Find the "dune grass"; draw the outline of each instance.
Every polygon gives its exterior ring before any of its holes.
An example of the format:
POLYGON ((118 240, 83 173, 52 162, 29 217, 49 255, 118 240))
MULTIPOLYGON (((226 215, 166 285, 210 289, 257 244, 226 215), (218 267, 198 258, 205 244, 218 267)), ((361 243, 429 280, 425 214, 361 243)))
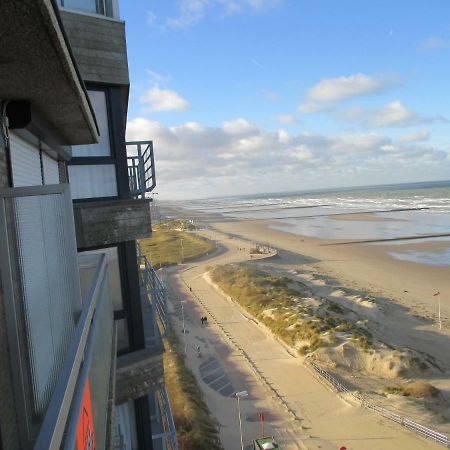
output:
POLYGON ((346 320, 344 316, 344 310, 339 306, 324 300, 322 307, 316 308, 302 299, 299 292, 291 287, 294 281, 286 277, 277 276, 243 265, 227 265, 214 268, 211 272, 211 278, 220 288, 260 321, 266 325, 273 333, 287 344, 294 347, 300 342, 299 353, 304 354, 310 353, 322 346, 334 343, 334 332, 346 332, 356 341, 363 350, 368 350, 371 342, 371 337, 368 331, 346 320))
POLYGON ((194 374, 184 365, 184 357, 178 339, 172 330, 165 340, 166 350, 164 354, 164 360, 165 380, 172 408, 177 434, 179 450, 223 450, 219 440, 218 430, 207 406, 202 398, 202 394, 197 384, 194 374))
POLYGON ((440 392, 435 386, 428 382, 419 380, 402 385, 387 386, 383 391, 388 394, 393 394, 420 399, 434 398, 438 396, 440 392))
POLYGON ((189 223, 185 223, 184 221, 176 220, 157 225, 153 227, 153 233, 151 238, 139 240, 141 251, 151 262, 155 268, 163 267, 178 264, 182 262, 183 255, 183 262, 191 260, 205 255, 214 251, 216 247, 206 239, 183 230, 189 229, 189 223))

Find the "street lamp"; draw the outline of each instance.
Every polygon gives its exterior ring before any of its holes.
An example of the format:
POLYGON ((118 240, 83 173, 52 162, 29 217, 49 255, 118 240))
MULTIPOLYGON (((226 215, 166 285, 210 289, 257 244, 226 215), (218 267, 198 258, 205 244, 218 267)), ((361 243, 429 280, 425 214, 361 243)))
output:
POLYGON ((183 263, 184 259, 184 252, 183 243, 183 239, 180 239, 181 247, 181 263, 183 263))
POLYGON ((184 308, 183 304, 187 302, 183 300, 180 301, 182 313, 183 334, 184 340, 184 353, 185 355, 187 351, 186 336, 185 321, 184 308))
POLYGON ((240 430, 241 450, 244 450, 243 442, 242 425, 241 417, 240 404, 240 398, 248 396, 248 393, 245 389, 244 391, 236 392, 235 395, 236 399, 237 397, 238 410, 239 424, 240 430))

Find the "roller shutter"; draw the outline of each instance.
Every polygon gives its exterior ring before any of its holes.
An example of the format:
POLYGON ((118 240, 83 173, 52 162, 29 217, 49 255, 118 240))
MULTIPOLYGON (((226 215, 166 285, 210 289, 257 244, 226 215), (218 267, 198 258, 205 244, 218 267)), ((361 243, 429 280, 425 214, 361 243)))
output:
POLYGON ((10 139, 11 161, 13 181, 13 186, 15 187, 39 185, 42 185, 41 167, 39 149, 22 138, 11 132, 10 139))
POLYGON ((58 162, 46 154, 42 152, 42 161, 44 177, 44 184, 48 185, 49 184, 59 184, 59 175, 58 162))

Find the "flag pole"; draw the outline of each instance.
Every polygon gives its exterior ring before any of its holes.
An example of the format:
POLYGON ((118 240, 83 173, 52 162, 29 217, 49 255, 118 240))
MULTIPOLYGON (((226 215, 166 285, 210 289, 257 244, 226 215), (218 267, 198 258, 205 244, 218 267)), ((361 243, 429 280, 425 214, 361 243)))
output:
POLYGON ((438 314, 439 326, 439 330, 442 330, 441 313, 441 308, 440 295, 440 291, 438 291, 434 293, 433 296, 437 296, 438 298, 438 314))
POLYGON ((439 330, 442 330, 441 315, 441 308, 440 295, 438 295, 438 309, 439 325, 439 330))

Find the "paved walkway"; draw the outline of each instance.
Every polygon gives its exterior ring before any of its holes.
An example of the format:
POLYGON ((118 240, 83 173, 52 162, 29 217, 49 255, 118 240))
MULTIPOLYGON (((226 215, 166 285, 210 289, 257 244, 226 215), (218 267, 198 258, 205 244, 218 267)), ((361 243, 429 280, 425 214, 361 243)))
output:
MULTIPOLYGON (((244 444, 250 444, 252 439, 259 436, 258 411, 264 411, 266 416, 266 434, 274 434, 281 442, 283 449, 318 449, 335 450, 345 445, 348 450, 403 450, 436 449, 440 447, 413 434, 359 406, 348 402, 324 386, 302 363, 301 359, 290 354, 284 346, 263 329, 238 306, 215 289, 204 276, 209 267, 248 259, 248 243, 234 239, 228 239, 214 232, 205 232, 211 238, 220 240, 223 251, 216 257, 194 264, 188 264, 169 270, 172 303, 177 310, 180 298, 185 300, 184 307, 186 323, 187 362, 196 375, 208 406, 221 425, 221 440, 226 450, 236 450, 240 448, 239 430, 236 399, 225 395, 220 391, 226 387, 235 391, 247 390, 250 395, 241 401, 243 424, 244 444), (200 320, 203 315, 207 315, 209 324, 202 327, 200 320), (218 368, 211 373, 205 371, 210 363, 218 368), (197 344, 201 347, 201 359, 196 353, 197 344), (299 420, 295 420, 287 410, 292 411, 299 420), (263 378, 255 375, 255 369, 263 378), (247 251, 238 251, 239 246, 247 251)), ((176 320, 176 327, 181 336, 182 320, 176 320)))

